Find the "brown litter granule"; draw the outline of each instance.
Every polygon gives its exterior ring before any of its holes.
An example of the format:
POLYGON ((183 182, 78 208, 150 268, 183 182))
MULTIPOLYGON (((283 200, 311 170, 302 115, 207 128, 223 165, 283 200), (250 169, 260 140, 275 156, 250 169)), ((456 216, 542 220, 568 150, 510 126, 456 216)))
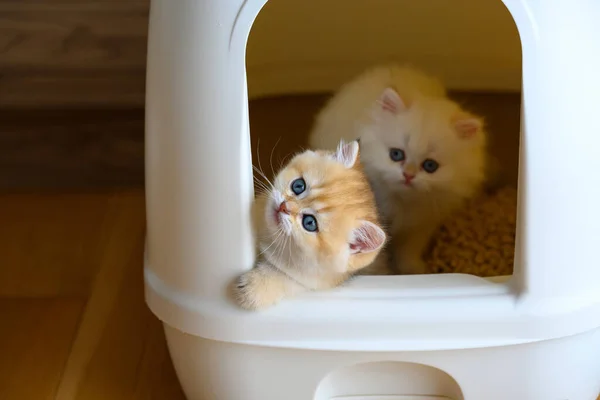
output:
POLYGON ((425 257, 428 268, 427 273, 465 273, 485 277, 513 274, 513 265, 516 223, 516 213, 517 191, 514 187, 505 187, 491 194, 487 194, 472 200, 462 209, 444 223, 438 230, 433 238, 431 247, 425 257))

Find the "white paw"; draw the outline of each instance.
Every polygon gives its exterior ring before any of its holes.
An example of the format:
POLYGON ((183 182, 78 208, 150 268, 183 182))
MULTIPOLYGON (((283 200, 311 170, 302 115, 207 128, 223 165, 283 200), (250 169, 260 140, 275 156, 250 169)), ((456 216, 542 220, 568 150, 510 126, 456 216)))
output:
POLYGON ((245 309, 252 310, 256 310, 256 300, 254 299, 256 290, 252 282, 252 278, 250 274, 253 271, 251 271, 238 277, 234 283, 233 291, 236 302, 239 306, 245 309))
POLYGON ((276 284, 272 281, 273 278, 259 270, 254 269, 245 273, 236 279, 233 289, 236 302, 241 307, 247 310, 260 310, 275 304, 280 300, 282 296, 276 284))

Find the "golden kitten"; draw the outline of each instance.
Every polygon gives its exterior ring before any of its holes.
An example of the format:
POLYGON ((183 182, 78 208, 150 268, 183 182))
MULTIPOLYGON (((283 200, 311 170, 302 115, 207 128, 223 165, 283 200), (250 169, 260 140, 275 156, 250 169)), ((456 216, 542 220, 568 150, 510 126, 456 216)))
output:
MULTIPOLYGON (((444 219, 480 190, 484 181, 487 164, 486 137, 482 119, 464 110, 446 96, 445 89, 436 80, 421 72, 410 68, 393 65, 373 68, 342 87, 319 114, 309 140, 311 146, 330 150, 340 139, 354 139, 360 137, 361 160, 374 191, 379 208, 390 227, 392 273, 413 274, 426 272, 422 256, 432 234, 444 219)), ((377 266, 386 265, 377 261, 377 266)))
POLYGON ((236 299, 241 307, 254 310, 271 306, 284 298, 306 291, 332 288, 340 285, 353 275, 373 262, 384 245, 386 236, 379 224, 374 197, 359 160, 359 144, 355 141, 348 143, 342 141, 334 152, 314 151, 309 150, 295 156, 277 175, 270 189, 257 197, 254 206, 255 227, 259 254, 255 267, 238 278, 234 288, 236 299))

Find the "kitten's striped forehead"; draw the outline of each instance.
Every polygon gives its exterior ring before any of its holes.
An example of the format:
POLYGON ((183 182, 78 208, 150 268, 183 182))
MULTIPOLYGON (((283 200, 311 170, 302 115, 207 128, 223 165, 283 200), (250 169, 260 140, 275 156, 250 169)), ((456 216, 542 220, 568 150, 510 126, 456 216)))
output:
POLYGON ((346 168, 340 163, 336 162, 321 152, 306 152, 292 159, 281 175, 284 181, 290 182, 294 179, 301 177, 305 179, 308 188, 306 197, 301 200, 305 207, 309 207, 321 214, 336 212, 349 212, 362 219, 373 213, 374 201, 367 179, 363 173, 359 163, 353 168, 346 168))
MULTIPOLYGON (((359 160, 350 169, 334 159, 330 153, 307 151, 293 158, 277 176, 275 186, 283 195, 291 211, 292 237, 297 257, 302 260, 309 259, 319 260, 320 265, 331 265, 332 260, 337 260, 345 254, 344 249, 348 249, 348 241, 353 230, 366 221, 379 225, 374 197, 359 160), (312 215, 317 219, 318 231, 308 233, 303 227, 302 223, 304 215, 312 215), (292 181, 302 177, 307 185, 304 192, 297 194, 291 190, 292 181)), ((338 266, 336 268, 346 269, 348 265, 338 266)))

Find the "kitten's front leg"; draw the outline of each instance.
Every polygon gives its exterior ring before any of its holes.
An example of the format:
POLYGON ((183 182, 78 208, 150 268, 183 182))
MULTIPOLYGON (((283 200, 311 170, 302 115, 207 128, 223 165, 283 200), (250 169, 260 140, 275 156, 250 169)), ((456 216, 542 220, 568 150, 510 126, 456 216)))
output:
POLYGON ((234 293, 237 303, 243 308, 249 310, 256 310, 263 309, 276 304, 284 298, 292 296, 306 291, 307 289, 294 281, 277 269, 264 262, 259 262, 253 269, 243 274, 236 280, 234 288, 234 293))

